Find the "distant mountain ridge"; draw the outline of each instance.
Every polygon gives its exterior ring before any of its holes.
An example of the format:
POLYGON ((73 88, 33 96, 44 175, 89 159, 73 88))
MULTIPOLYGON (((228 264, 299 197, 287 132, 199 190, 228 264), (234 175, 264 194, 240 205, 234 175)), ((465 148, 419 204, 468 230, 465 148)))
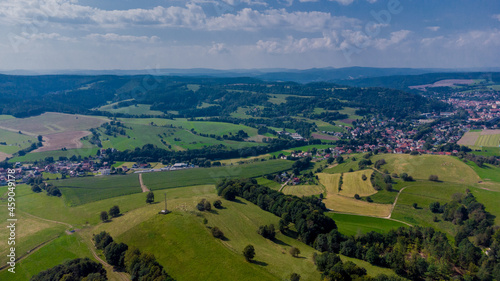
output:
POLYGON ((260 69, 237 69, 223 70, 204 68, 180 69, 171 68, 157 69, 131 70, 42 70, 38 71, 22 70, 18 70, 0 71, 1 74, 16 75, 25 75, 29 76, 42 75, 114 75, 122 76, 139 75, 158 75, 181 76, 208 77, 250 77, 260 79, 266 81, 291 81, 300 83, 304 83, 325 81, 338 83, 344 81, 388 76, 419 75, 431 73, 441 73, 446 72, 450 73, 467 72, 481 72, 500 71, 500 68, 455 69, 445 69, 431 68, 427 69, 407 68, 392 68, 358 67, 333 68, 314 68, 301 70, 297 69, 274 68, 260 69))

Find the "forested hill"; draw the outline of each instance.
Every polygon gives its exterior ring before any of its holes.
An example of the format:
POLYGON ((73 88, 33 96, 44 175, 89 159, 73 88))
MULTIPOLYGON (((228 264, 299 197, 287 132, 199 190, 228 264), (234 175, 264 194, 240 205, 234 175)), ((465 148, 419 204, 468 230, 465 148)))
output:
MULTIPOLYGON (((454 73, 450 72, 448 73, 429 73, 417 75, 403 75, 385 76, 364 78, 352 79, 342 79, 344 80, 335 79, 329 81, 344 85, 360 87, 383 87, 408 91, 412 91, 409 87, 412 86, 431 84, 441 80, 454 79, 466 79, 483 80, 495 84, 500 84, 500 72, 472 72, 454 73)), ((414 90, 412 92, 416 92, 419 90, 414 90)))
MULTIPOLYGON (((143 117, 147 116, 131 116, 124 113, 112 113, 98 108, 111 103, 116 108, 141 105, 149 105, 152 110, 163 112, 166 117, 226 117, 242 108, 254 107, 251 116, 258 117, 309 116, 314 113, 315 108, 325 108, 329 110, 339 110, 346 106, 360 108, 359 114, 371 112, 391 118, 404 118, 423 112, 447 110, 447 105, 415 94, 383 88, 360 88, 340 86, 332 83, 319 83, 301 84, 293 82, 266 82, 253 78, 226 78, 159 76, 144 75, 134 76, 66 76, 62 75, 42 76, 14 76, 0 75, 0 113, 23 117, 32 116, 51 111, 58 112, 114 116, 143 117), (280 94, 283 102, 270 101, 280 94)), ((325 113, 321 118, 338 118, 341 116, 327 116, 335 113, 325 113)))

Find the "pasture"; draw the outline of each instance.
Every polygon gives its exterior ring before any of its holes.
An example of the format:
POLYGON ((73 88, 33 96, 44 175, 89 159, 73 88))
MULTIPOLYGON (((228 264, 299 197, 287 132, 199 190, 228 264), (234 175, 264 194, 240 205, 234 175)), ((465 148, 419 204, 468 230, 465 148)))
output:
POLYGON ((269 160, 269 161, 246 164, 234 166, 230 166, 206 168, 189 169, 183 170, 149 173, 143 174, 144 183, 149 189, 154 190, 165 189, 186 186, 209 184, 214 184, 218 181, 224 178, 253 178, 268 174, 271 174, 291 169, 293 162, 285 160, 269 160))
POLYGON ((156 115, 160 116, 165 114, 164 113, 160 111, 150 109, 151 105, 142 104, 132 105, 125 107, 114 108, 116 104, 115 102, 115 104, 111 104, 102 106, 103 107, 98 108, 98 110, 102 111, 106 111, 112 113, 118 113, 136 115, 156 115))
POLYGON ((346 214, 341 214, 329 212, 325 214, 333 219, 334 219, 338 227, 339 232, 343 234, 348 236, 367 233, 373 231, 380 233, 385 233, 392 229, 396 229, 400 227, 406 227, 407 225, 399 222, 387 219, 354 215, 346 214))
POLYGON ((6 270, 0 271, 0 280, 19 281, 24 281, 29 280, 34 275, 44 270, 51 268, 68 260, 87 257, 95 260, 87 246, 82 240, 82 239, 76 232, 75 234, 69 235, 64 234, 60 237, 50 242, 16 264, 16 272, 14 275, 6 270))
POLYGON ((0 123, 0 128, 1 128, 17 132, 18 131, 26 132, 27 134, 38 135, 46 135, 74 131, 83 131, 99 126, 109 120, 107 118, 72 114, 54 113, 45 113, 41 115, 27 118, 20 118, 1 120, 0 123))
POLYGON ((483 131, 475 143, 475 146, 484 147, 499 147, 500 145, 500 129, 499 132, 496 134, 482 134, 485 132, 483 131))
POLYGON ((415 179, 428 180, 430 175, 437 175, 441 181, 463 184, 476 184, 480 179, 479 177, 473 169, 458 159, 453 157, 437 155, 420 155, 398 154, 379 154, 372 157, 370 161, 375 162, 380 159, 385 159, 387 164, 383 165, 381 169, 386 169, 391 173, 398 173, 396 174, 406 173, 415 179))
POLYGON ((53 157, 55 161, 61 157, 65 157, 69 158, 74 155, 78 156, 85 157, 92 155, 96 155, 98 148, 97 147, 93 148, 87 148, 73 149, 52 151, 38 152, 32 152, 27 154, 23 156, 16 157, 9 160, 10 163, 21 162, 32 162, 45 159, 47 157, 53 157))
POLYGON ((150 125, 152 121, 156 126, 164 126, 173 125, 173 126, 189 130, 194 129, 196 132, 206 134, 214 134, 218 136, 229 135, 229 133, 236 134, 240 130, 245 131, 251 137, 257 135, 257 129, 242 125, 220 122, 193 121, 183 118, 177 118, 173 120, 169 119, 151 118, 119 118, 119 120, 129 124, 146 125, 150 125))
POLYGON ((2 129, 0 129, 0 143, 7 143, 5 144, 0 144, 0 152, 8 154, 12 154, 26 148, 30 147, 32 144, 37 142, 37 138, 34 136, 23 134, 18 134, 20 133, 2 129))
POLYGON ((377 192, 373 187, 370 181, 370 177, 374 170, 364 170, 348 173, 343 173, 343 184, 339 193, 341 195, 350 197, 354 197, 355 193, 361 196, 368 196, 377 193, 377 192), (366 175, 366 180, 362 180, 362 175, 366 175))
POLYGON ((58 187, 63 195, 65 202, 70 206, 76 206, 99 200, 130 194, 142 192, 138 178, 138 174, 131 174, 127 175, 105 176, 100 176, 76 178, 72 178, 63 180, 51 181, 51 183, 58 187))
POLYGON ((330 194, 336 194, 340 191, 338 191, 340 176, 340 174, 334 174, 318 173, 317 175, 321 184, 325 187, 327 195, 327 201, 330 194))
POLYGON ((391 209, 392 204, 385 204, 371 203, 364 201, 336 194, 329 194, 324 202, 326 207, 335 212, 354 214, 364 215, 378 217, 385 217, 389 216, 391 209))
POLYGON ((315 195, 317 196, 320 194, 324 193, 324 189, 319 185, 288 185, 284 187, 282 191, 284 194, 288 194, 298 196, 296 197, 309 196, 315 195))

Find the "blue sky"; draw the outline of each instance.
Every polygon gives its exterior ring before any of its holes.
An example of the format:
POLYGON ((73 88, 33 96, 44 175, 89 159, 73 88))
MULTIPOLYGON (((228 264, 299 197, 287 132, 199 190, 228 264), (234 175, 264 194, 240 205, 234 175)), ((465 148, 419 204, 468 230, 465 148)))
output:
POLYGON ((186 1, 150 0, 1 0, 0 5, 0 70, 25 69, 29 70, 56 69, 126 69, 193 68, 201 67, 221 69, 252 68, 296 68, 364 66, 379 67, 450 68, 500 67, 500 0, 278 0, 274 1, 252 0, 200 0, 186 1))

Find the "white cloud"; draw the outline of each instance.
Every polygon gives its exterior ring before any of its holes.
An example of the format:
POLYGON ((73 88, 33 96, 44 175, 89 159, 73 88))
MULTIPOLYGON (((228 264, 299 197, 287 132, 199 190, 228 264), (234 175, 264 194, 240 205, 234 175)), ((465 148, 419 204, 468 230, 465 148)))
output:
POLYGON ((227 46, 223 43, 215 43, 209 48, 208 53, 208 54, 213 55, 223 54, 227 54, 231 53, 230 49, 226 47, 227 46))
POLYGON ((349 5, 355 1, 353 0, 328 0, 331 1, 338 2, 339 4, 344 5, 349 5))
POLYGON ((244 8, 236 14, 225 14, 219 17, 208 19, 205 28, 211 30, 257 30, 263 28, 271 28, 290 29, 307 32, 316 32, 331 28, 340 28, 346 25, 358 24, 360 20, 344 17, 334 17, 329 13, 313 11, 311 12, 294 12, 290 13, 283 9, 270 9, 262 12, 248 8, 244 8))
POLYGON ((427 28, 427 29, 435 32, 439 30, 441 28, 438 26, 429 26, 425 28, 427 28))
POLYGON ((402 30, 394 32, 391 33, 391 37, 388 39, 383 38, 374 40, 374 46, 378 49, 383 50, 392 45, 398 44, 399 43, 403 41, 411 32, 408 30, 402 30))
POLYGON ((153 43, 154 43, 160 40, 157 36, 150 36, 152 37, 144 36, 120 35, 115 33, 99 34, 94 33, 86 36, 85 38, 97 41, 118 42, 132 42, 153 43))
POLYGON ((338 42, 339 40, 336 32, 332 32, 328 33, 324 33, 323 37, 313 38, 306 38, 296 39, 289 35, 285 40, 267 40, 269 41, 259 40, 257 43, 257 48, 264 51, 268 53, 278 53, 282 54, 299 53, 304 53, 309 51, 320 50, 334 50, 338 48, 338 42))
POLYGON ((495 15, 491 16, 495 19, 499 20, 500 22, 500 14, 495 15))

